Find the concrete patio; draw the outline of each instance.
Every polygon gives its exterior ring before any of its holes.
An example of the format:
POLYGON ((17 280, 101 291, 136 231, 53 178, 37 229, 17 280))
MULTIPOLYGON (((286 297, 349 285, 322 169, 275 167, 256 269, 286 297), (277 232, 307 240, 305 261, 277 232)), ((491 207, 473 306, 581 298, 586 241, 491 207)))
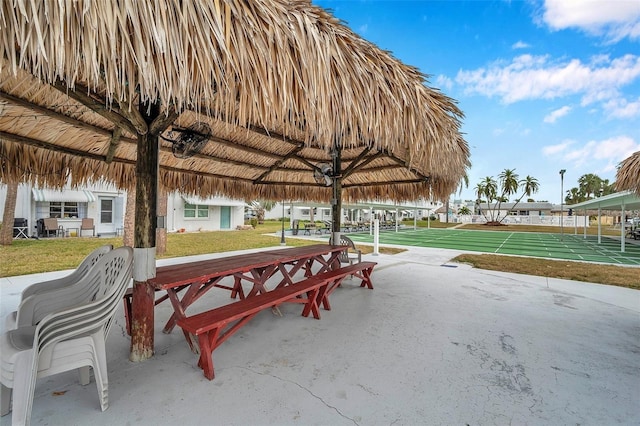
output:
MULTIPOLYGON (((32 425, 261 425, 265 424, 326 425, 471 425, 640 424, 640 292, 623 288, 480 270, 447 262, 459 252, 439 249, 412 248, 398 255, 363 256, 379 263, 373 274, 375 290, 366 290, 349 280, 331 296, 332 311, 321 311, 321 321, 301 317, 299 305, 281 306, 283 318, 265 310, 214 352, 216 379, 205 380, 179 329, 168 335, 160 331, 172 308, 166 302, 156 309, 156 356, 143 363, 128 362, 129 339, 124 332, 124 320, 121 311, 108 341, 109 409, 101 413, 94 381, 85 387, 79 385, 74 371, 39 380, 33 407, 32 425)), ((0 278, 2 317, 15 308, 21 289, 45 276, 0 278)), ((197 303, 226 303, 229 293, 215 290, 197 303)), ((10 414, 0 419, 0 425, 10 425, 10 414)), ((67 274, 64 272, 47 274, 47 278, 67 274)), ((171 259, 159 263, 179 262, 187 259, 171 259)))

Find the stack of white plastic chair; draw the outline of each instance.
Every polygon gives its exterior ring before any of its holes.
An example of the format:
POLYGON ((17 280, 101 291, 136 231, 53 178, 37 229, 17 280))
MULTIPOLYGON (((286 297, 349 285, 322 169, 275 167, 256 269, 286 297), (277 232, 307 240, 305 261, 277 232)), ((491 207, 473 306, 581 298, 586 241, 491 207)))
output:
POLYGON ((0 381, 2 385, 2 415, 10 413, 12 400, 12 425, 29 424, 36 379, 87 366, 93 368, 102 411, 108 407, 108 387, 105 342, 111 324, 120 302, 131 280, 133 261, 133 250, 129 247, 121 247, 104 254, 79 282, 46 293, 48 297, 41 297, 33 303, 29 302, 33 295, 23 301, 21 310, 29 309, 38 324, 22 326, 4 333, 0 338, 0 381))
MULTIPOLYGON (((88 272, 101 256, 113 249, 113 245, 103 245, 90 253, 72 273, 61 278, 37 283, 31 285, 24 289, 21 295, 21 303, 32 296, 45 297, 47 292, 65 287, 79 282, 88 272)), ((23 312, 20 305, 17 311, 12 312, 6 317, 5 324, 5 330, 15 329, 19 326, 30 325, 35 325, 39 319, 35 319, 23 312), (20 318, 18 320, 18 312, 21 312, 20 318)))

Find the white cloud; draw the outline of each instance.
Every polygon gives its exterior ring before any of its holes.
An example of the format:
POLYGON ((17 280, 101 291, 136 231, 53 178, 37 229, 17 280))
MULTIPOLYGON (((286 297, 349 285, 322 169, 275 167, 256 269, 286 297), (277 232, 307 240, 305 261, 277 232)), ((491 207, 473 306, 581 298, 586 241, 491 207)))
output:
POLYGON ((571 108, 571 107, 568 106, 564 106, 552 112, 546 116, 545 116, 543 121, 546 123, 554 123, 560 118, 566 115, 570 112, 571 108))
POLYGON ((359 27, 358 28, 360 34, 366 34, 368 30, 368 24, 364 24, 359 27))
POLYGON ((530 45, 522 41, 518 41, 512 45, 512 49, 524 49, 530 47, 530 45))
POLYGON ((634 141, 631 137, 625 136, 618 136, 601 141, 596 143, 593 152, 594 158, 599 159, 613 159, 618 162, 628 157, 636 151, 640 149, 640 143, 634 141))
POLYGON ((561 143, 556 145, 546 146, 542 148, 543 154, 546 156, 554 156, 568 150, 569 147, 576 142, 572 140, 566 140, 561 143))
POLYGON ((565 163, 577 168, 586 165, 597 167, 604 172, 614 171, 617 164, 624 159, 628 157, 634 152, 640 150, 640 143, 628 136, 622 135, 599 141, 590 141, 581 146, 577 146, 577 142, 570 140, 564 141, 560 144, 543 147, 543 154, 548 157, 556 157, 565 163))
POLYGON ((568 28, 576 28, 597 36, 603 36, 613 42, 628 37, 632 39, 640 38, 640 1, 634 0, 545 0, 544 9, 542 18, 545 24, 556 31, 568 28))
POLYGON ((535 56, 526 54, 515 57, 509 64, 502 61, 495 62, 487 67, 468 71, 460 70, 455 79, 456 83, 461 84, 467 94, 481 94, 489 97, 498 96, 507 104, 523 100, 542 99, 552 99, 572 95, 580 95, 584 105, 618 96, 618 89, 633 82, 640 77, 640 57, 630 54, 614 59, 610 59, 599 55, 590 62, 584 63, 577 59, 553 62, 549 56, 535 56))
POLYGON ((453 83, 452 79, 444 75, 438 75, 436 79, 436 86, 439 88, 443 88, 447 90, 448 90, 452 89, 453 83))
POLYGON ((624 118, 631 118, 640 116, 640 97, 635 101, 629 101, 621 98, 611 99, 603 105, 604 109, 607 113, 609 117, 626 119, 624 118))

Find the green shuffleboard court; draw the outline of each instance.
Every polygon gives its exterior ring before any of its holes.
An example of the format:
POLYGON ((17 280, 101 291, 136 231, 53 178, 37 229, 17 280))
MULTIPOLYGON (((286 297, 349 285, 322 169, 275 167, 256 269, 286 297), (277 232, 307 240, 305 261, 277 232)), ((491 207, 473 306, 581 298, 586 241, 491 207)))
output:
MULTIPOLYGON (((640 245, 625 243, 625 252, 620 252, 620 241, 616 239, 601 237, 601 244, 597 243, 597 236, 586 236, 581 235, 520 232, 488 231, 448 229, 419 229, 417 230, 403 230, 399 232, 388 231, 380 232, 379 237, 379 244, 386 244, 463 250, 487 253, 529 256, 554 259, 559 259, 627 265, 640 265, 640 245)), ((373 243, 373 236, 366 233, 351 233, 347 235, 354 241, 373 243)))

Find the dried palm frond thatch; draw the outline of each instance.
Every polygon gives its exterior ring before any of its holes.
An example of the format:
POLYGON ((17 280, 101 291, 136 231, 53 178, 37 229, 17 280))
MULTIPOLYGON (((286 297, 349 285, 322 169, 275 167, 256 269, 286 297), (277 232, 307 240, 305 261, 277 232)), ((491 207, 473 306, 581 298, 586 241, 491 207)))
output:
POLYGON ((620 163, 617 173, 615 186, 618 191, 629 190, 634 192, 640 196, 640 151, 637 151, 620 163))
POLYGON ((53 186, 63 185, 63 169, 76 183, 103 178, 125 188, 133 185, 137 137, 155 130, 143 119, 139 109, 155 106, 173 127, 184 129, 205 121, 213 134, 201 153, 182 160, 171 155, 171 142, 162 141, 160 157, 161 184, 168 189, 205 196, 219 194, 248 198, 289 198, 329 200, 331 190, 314 184, 313 171, 319 162, 330 162, 335 148, 340 148, 345 200, 443 198, 453 192, 470 164, 468 147, 460 132, 462 113, 451 98, 428 86, 423 74, 359 37, 329 13, 303 0, 234 0, 203 2, 189 0, 123 1, 116 7, 110 2, 73 2, 16 0, 2 3, 0 14, 0 102, 0 136, 6 163, 13 157, 13 165, 3 168, 2 179, 16 178, 53 186), (18 144, 25 155, 16 156, 18 144))

